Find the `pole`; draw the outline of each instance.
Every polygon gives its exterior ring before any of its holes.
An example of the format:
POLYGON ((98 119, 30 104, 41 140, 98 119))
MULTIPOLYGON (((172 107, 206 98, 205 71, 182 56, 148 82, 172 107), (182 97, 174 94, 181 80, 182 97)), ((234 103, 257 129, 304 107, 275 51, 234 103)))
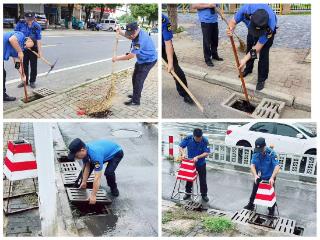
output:
POLYGON ((169 136, 169 157, 173 159, 173 136, 169 136))
POLYGON ((33 124, 36 155, 38 174, 39 198, 39 208, 41 223, 41 230, 43 236, 55 236, 57 231, 57 197, 56 193, 57 191, 55 181, 55 173, 53 145, 52 126, 50 123, 45 123, 38 122, 33 124))

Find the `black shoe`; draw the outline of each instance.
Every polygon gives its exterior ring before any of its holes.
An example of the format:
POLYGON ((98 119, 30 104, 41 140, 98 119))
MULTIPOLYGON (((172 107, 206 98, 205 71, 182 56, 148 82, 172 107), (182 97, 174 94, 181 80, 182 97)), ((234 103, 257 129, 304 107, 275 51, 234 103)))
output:
POLYGON ((15 101, 16 99, 16 97, 12 97, 8 95, 5 93, 3 97, 3 101, 15 101))
POLYGON ((30 87, 32 88, 36 88, 36 86, 35 82, 30 82, 30 87))
MULTIPOLYGON (((245 77, 253 72, 251 71, 253 70, 245 70, 247 69, 244 70, 242 75, 244 76, 242 77, 245 77)), ((240 78, 240 74, 238 77, 240 78)))
POLYGON ((111 190, 111 194, 116 197, 120 196, 119 195, 119 190, 116 188, 112 189, 111 190))
POLYGON ((251 203, 249 203, 243 208, 245 209, 253 211, 255 207, 255 205, 251 203))
POLYGON ((132 102, 134 101, 130 100, 126 102, 124 102, 125 105, 130 106, 139 106, 140 104, 141 103, 132 102))
POLYGON ((206 61, 207 66, 211 67, 215 66, 214 65, 212 61, 206 61))
POLYGON ((183 198, 183 200, 187 200, 191 198, 191 194, 185 194, 183 198))
POLYGON ((272 208, 268 207, 269 212, 268 215, 270 216, 274 216, 275 209, 271 207, 272 208))
MULTIPOLYGON (((24 82, 21 82, 20 85, 19 83, 17 87, 20 88, 24 87, 24 82)), ((29 83, 25 84, 28 85, 28 84, 29 83)))
POLYGON ((202 200, 205 202, 209 202, 209 198, 206 196, 202 196, 202 200))
POLYGON ((218 55, 214 55, 213 57, 212 55, 212 59, 216 60, 217 61, 223 61, 223 58, 219 57, 218 55))
POLYGON ((133 98, 133 95, 132 94, 128 94, 127 97, 129 98, 133 98))
POLYGON ((264 81, 262 82, 258 82, 256 86, 256 90, 259 91, 260 91, 265 88, 264 87, 265 82, 264 81))
POLYGON ((191 97, 187 95, 188 96, 184 96, 184 102, 191 104, 194 104, 194 102, 191 98, 191 97))

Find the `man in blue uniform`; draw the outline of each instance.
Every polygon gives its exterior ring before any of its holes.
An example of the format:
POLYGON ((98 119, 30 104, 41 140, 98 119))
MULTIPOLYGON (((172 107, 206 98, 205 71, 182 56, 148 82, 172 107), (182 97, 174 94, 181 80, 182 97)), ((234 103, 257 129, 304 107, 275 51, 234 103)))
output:
MULTIPOLYGON (((19 31, 23 33, 26 37, 30 37, 36 40, 36 45, 31 48, 31 49, 39 54, 39 56, 42 56, 41 33, 41 26, 35 20, 35 13, 29 11, 25 13, 25 19, 18 22, 15 28, 15 31, 19 31)), ((24 49, 24 60, 23 62, 25 75, 26 73, 27 84, 30 83, 30 87, 34 88, 37 86, 35 85, 37 74, 37 63, 38 57, 32 52, 28 49, 24 49), (30 77, 29 74, 29 63, 30 65, 30 77)), ((19 88, 24 86, 24 83, 20 83, 18 86, 19 88)))
POLYGON ((124 55, 112 57, 112 62, 118 61, 129 60, 135 57, 137 58, 132 78, 133 90, 133 94, 127 96, 131 99, 125 102, 124 105, 135 106, 140 105, 141 92, 143 88, 144 82, 148 74, 157 61, 157 54, 154 43, 148 33, 144 31, 139 28, 137 22, 133 22, 126 25, 126 30, 125 32, 118 28, 117 27, 117 32, 121 35, 131 40, 132 40, 130 52, 124 55))
POLYGON ((277 17, 275 13, 272 9, 268 4, 244 4, 229 22, 229 27, 227 30, 227 34, 231 36, 237 24, 241 22, 244 22, 248 28, 247 41, 247 54, 240 61, 240 65, 239 69, 243 72, 244 77, 251 73, 253 69, 254 65, 254 60, 257 59, 257 55, 259 54, 258 71, 258 79, 256 87, 256 90, 261 91, 264 87, 265 82, 268 77, 269 69, 269 50, 273 43, 276 32, 277 17))
MULTIPOLYGON (((193 130, 193 135, 188 136, 182 140, 179 146, 179 150, 181 158, 185 158, 186 154, 184 149, 187 148, 187 158, 192 158, 196 166, 196 169, 198 173, 200 184, 200 190, 202 198, 205 202, 209 201, 207 194, 208 188, 207 190, 206 169, 206 158, 209 154, 210 150, 208 146, 208 138, 204 137, 201 129, 197 128, 193 130)), ((186 182, 186 193, 183 199, 186 200, 191 197, 190 193, 192 192, 192 188, 193 182, 186 182)))
MULTIPOLYGON (((185 85, 188 86, 186 77, 183 71, 179 65, 177 57, 174 51, 172 40, 173 38, 173 33, 171 28, 171 24, 168 18, 168 17, 163 14, 162 15, 162 57, 168 64, 168 68, 167 70, 169 74, 173 70, 185 85)), ((179 95, 183 97, 185 102, 188 103, 193 104, 193 101, 187 93, 175 78, 174 77, 175 80, 176 88, 179 94, 179 95)))
MULTIPOLYGON (((258 138, 255 142, 255 147, 251 162, 251 171, 254 178, 254 182, 252 191, 249 202, 244 208, 250 210, 254 210, 254 201, 258 188, 259 183, 262 181, 268 181, 273 187, 275 184, 276 177, 280 170, 280 166, 275 152, 270 148, 266 147, 266 143, 264 138, 258 138)), ((275 205, 269 209, 269 215, 274 215, 275 205)))
POLYGON ((80 139, 76 137, 69 145, 69 149, 70 151, 68 157, 71 160, 77 159, 82 161, 84 166, 83 177, 79 188, 85 189, 87 186, 87 182, 88 178, 94 169, 94 179, 92 192, 88 202, 91 204, 96 204, 96 195, 99 189, 100 185, 100 180, 102 173, 104 163, 107 163, 104 173, 105 176, 112 195, 116 197, 119 196, 119 192, 116 181, 115 171, 119 163, 124 155, 122 148, 117 144, 111 141, 107 140, 98 140, 92 141, 85 143, 80 139))
POLYGON ((203 35, 203 45, 204 59, 207 65, 211 67, 215 66, 214 65, 212 61, 213 59, 219 61, 223 61, 223 59, 219 56, 217 51, 219 38, 218 17, 218 16, 215 10, 216 5, 214 4, 192 4, 191 9, 197 9, 198 13, 198 16, 201 23, 201 27, 203 35))
MULTIPOLYGON (((30 38, 25 38, 24 34, 22 32, 10 31, 12 32, 8 32, 4 33, 3 38, 3 61, 8 61, 10 57, 14 58, 15 68, 19 71, 22 80, 25 80, 25 76, 23 75, 21 70, 24 56, 23 52, 24 48, 29 48, 34 46, 35 40, 34 40, 30 38), (16 57, 19 60, 15 60, 16 57)), ((6 92, 6 85, 5 87, 6 79, 6 71, 3 62, 3 101, 13 101, 17 99, 14 97, 9 96, 6 92)))

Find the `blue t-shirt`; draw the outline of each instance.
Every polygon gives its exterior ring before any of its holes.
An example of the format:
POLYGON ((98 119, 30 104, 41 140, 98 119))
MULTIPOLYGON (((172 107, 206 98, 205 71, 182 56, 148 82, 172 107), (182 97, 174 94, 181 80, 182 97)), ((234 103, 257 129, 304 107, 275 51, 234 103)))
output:
MULTIPOLYGON (((208 140, 206 137, 202 137, 202 139, 200 142, 196 142, 194 139, 193 135, 190 135, 188 136, 182 140, 179 146, 182 148, 186 148, 187 146, 188 158, 193 158, 206 152, 209 153, 210 153, 210 149, 208 146, 208 140)), ((205 158, 199 158, 196 164, 197 166, 201 166, 205 164, 206 162, 205 158)))
POLYGON ((275 167, 280 164, 279 163, 276 153, 271 148, 267 148, 266 150, 266 154, 265 155, 261 153, 254 153, 252 157, 251 164, 255 165, 255 167, 258 175, 258 172, 261 172, 261 179, 264 180, 269 180, 272 175, 273 172, 275 167))
POLYGON ((173 39, 173 33, 171 28, 171 24, 169 18, 163 14, 162 15, 162 45, 164 46, 165 42, 164 44, 165 41, 169 41, 173 39))
POLYGON ((22 32, 12 31, 10 32, 8 32, 4 33, 3 38, 3 59, 4 61, 8 61, 10 57, 14 57, 14 58, 18 57, 18 53, 17 52, 12 46, 9 41, 10 37, 14 36, 17 38, 19 45, 22 50, 24 50, 24 46, 25 38, 24 34, 22 32))
POLYGON ((271 32, 259 37, 259 43, 264 44, 269 40, 267 39, 272 37, 272 33, 275 31, 277 23, 277 18, 275 13, 272 9, 268 4, 245 4, 240 8, 236 14, 235 13, 234 19, 237 23, 241 22, 241 21, 245 23, 248 28, 249 28, 250 24, 250 19, 249 21, 250 16, 260 9, 264 9, 268 14, 269 16, 268 27, 270 28, 271 32))
POLYGON ((23 33, 26 37, 30 37, 35 39, 36 40, 41 40, 41 28, 40 24, 34 21, 31 26, 30 28, 26 22, 27 21, 22 20, 18 22, 15 28, 15 31, 19 31, 23 33))
POLYGON ((89 160, 90 164, 94 165, 94 170, 97 171, 101 171, 103 168, 103 164, 108 161, 112 159, 116 153, 123 149, 117 144, 111 141, 107 140, 94 140, 96 141, 91 141, 87 143, 86 142, 87 154, 87 158, 83 159, 83 163, 86 164, 89 160))
POLYGON ((218 16, 214 8, 206 8, 202 9, 197 9, 198 15, 200 22, 207 23, 214 23, 218 22, 218 16))
POLYGON ((147 32, 146 32, 141 29, 137 37, 133 40, 132 41, 131 49, 131 53, 136 54, 138 64, 149 63, 153 62, 157 60, 157 53, 153 41, 147 32))

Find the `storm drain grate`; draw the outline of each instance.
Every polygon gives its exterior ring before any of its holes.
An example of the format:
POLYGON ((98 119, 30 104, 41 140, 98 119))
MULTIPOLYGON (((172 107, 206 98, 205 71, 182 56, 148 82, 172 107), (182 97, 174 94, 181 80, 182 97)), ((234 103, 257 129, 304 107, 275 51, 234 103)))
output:
POLYGON ((252 115, 253 118, 259 118, 276 119, 280 118, 282 112, 285 106, 285 102, 275 100, 264 98, 262 100, 256 108, 252 115))
POLYGON ((55 151, 56 153, 56 157, 59 162, 71 162, 68 158, 68 152, 63 150, 64 151, 55 151))
MULTIPOLYGON (((64 185, 67 186, 73 186, 77 184, 76 181, 78 182, 78 177, 80 173, 81 172, 71 171, 73 172, 68 172, 62 173, 62 177, 64 185)), ((87 186, 88 188, 92 188, 92 184, 94 179, 94 174, 91 174, 88 179, 87 182, 87 186)))
POLYGON ((64 163, 60 163, 60 168, 63 173, 67 172, 78 171, 80 170, 79 165, 75 162, 62 162, 64 163))
POLYGON ((294 220, 289 219, 281 217, 280 217, 278 222, 275 228, 277 231, 285 233, 294 234, 295 227, 296 225, 296 221, 294 220))
MULTIPOLYGON (((91 193, 92 189, 86 189, 70 188, 66 188, 67 193, 69 200, 73 203, 88 203, 88 199, 91 193)), ((106 191, 102 189, 99 189, 96 195, 96 197, 97 203, 104 204, 111 204, 112 200, 108 198, 106 191)))
POLYGON ((190 211, 201 211, 202 209, 202 204, 199 202, 191 201, 189 201, 184 205, 184 209, 190 211))
POLYGON ((277 223, 279 219, 279 217, 266 215, 257 213, 255 213, 250 219, 249 217, 248 223, 264 227, 266 227, 270 228, 275 229, 277 223))
POLYGON ((246 209, 241 209, 243 210, 238 211, 232 216, 231 220, 234 222, 243 224, 248 222, 250 218, 254 215, 254 212, 246 209))
POLYGON ((227 216, 226 215, 224 212, 218 210, 212 209, 211 209, 206 212, 210 215, 216 216, 219 217, 227 216))
POLYGON ((45 97, 50 95, 55 94, 55 91, 52 90, 44 87, 40 88, 38 88, 33 90, 33 93, 38 96, 41 97, 45 97))

